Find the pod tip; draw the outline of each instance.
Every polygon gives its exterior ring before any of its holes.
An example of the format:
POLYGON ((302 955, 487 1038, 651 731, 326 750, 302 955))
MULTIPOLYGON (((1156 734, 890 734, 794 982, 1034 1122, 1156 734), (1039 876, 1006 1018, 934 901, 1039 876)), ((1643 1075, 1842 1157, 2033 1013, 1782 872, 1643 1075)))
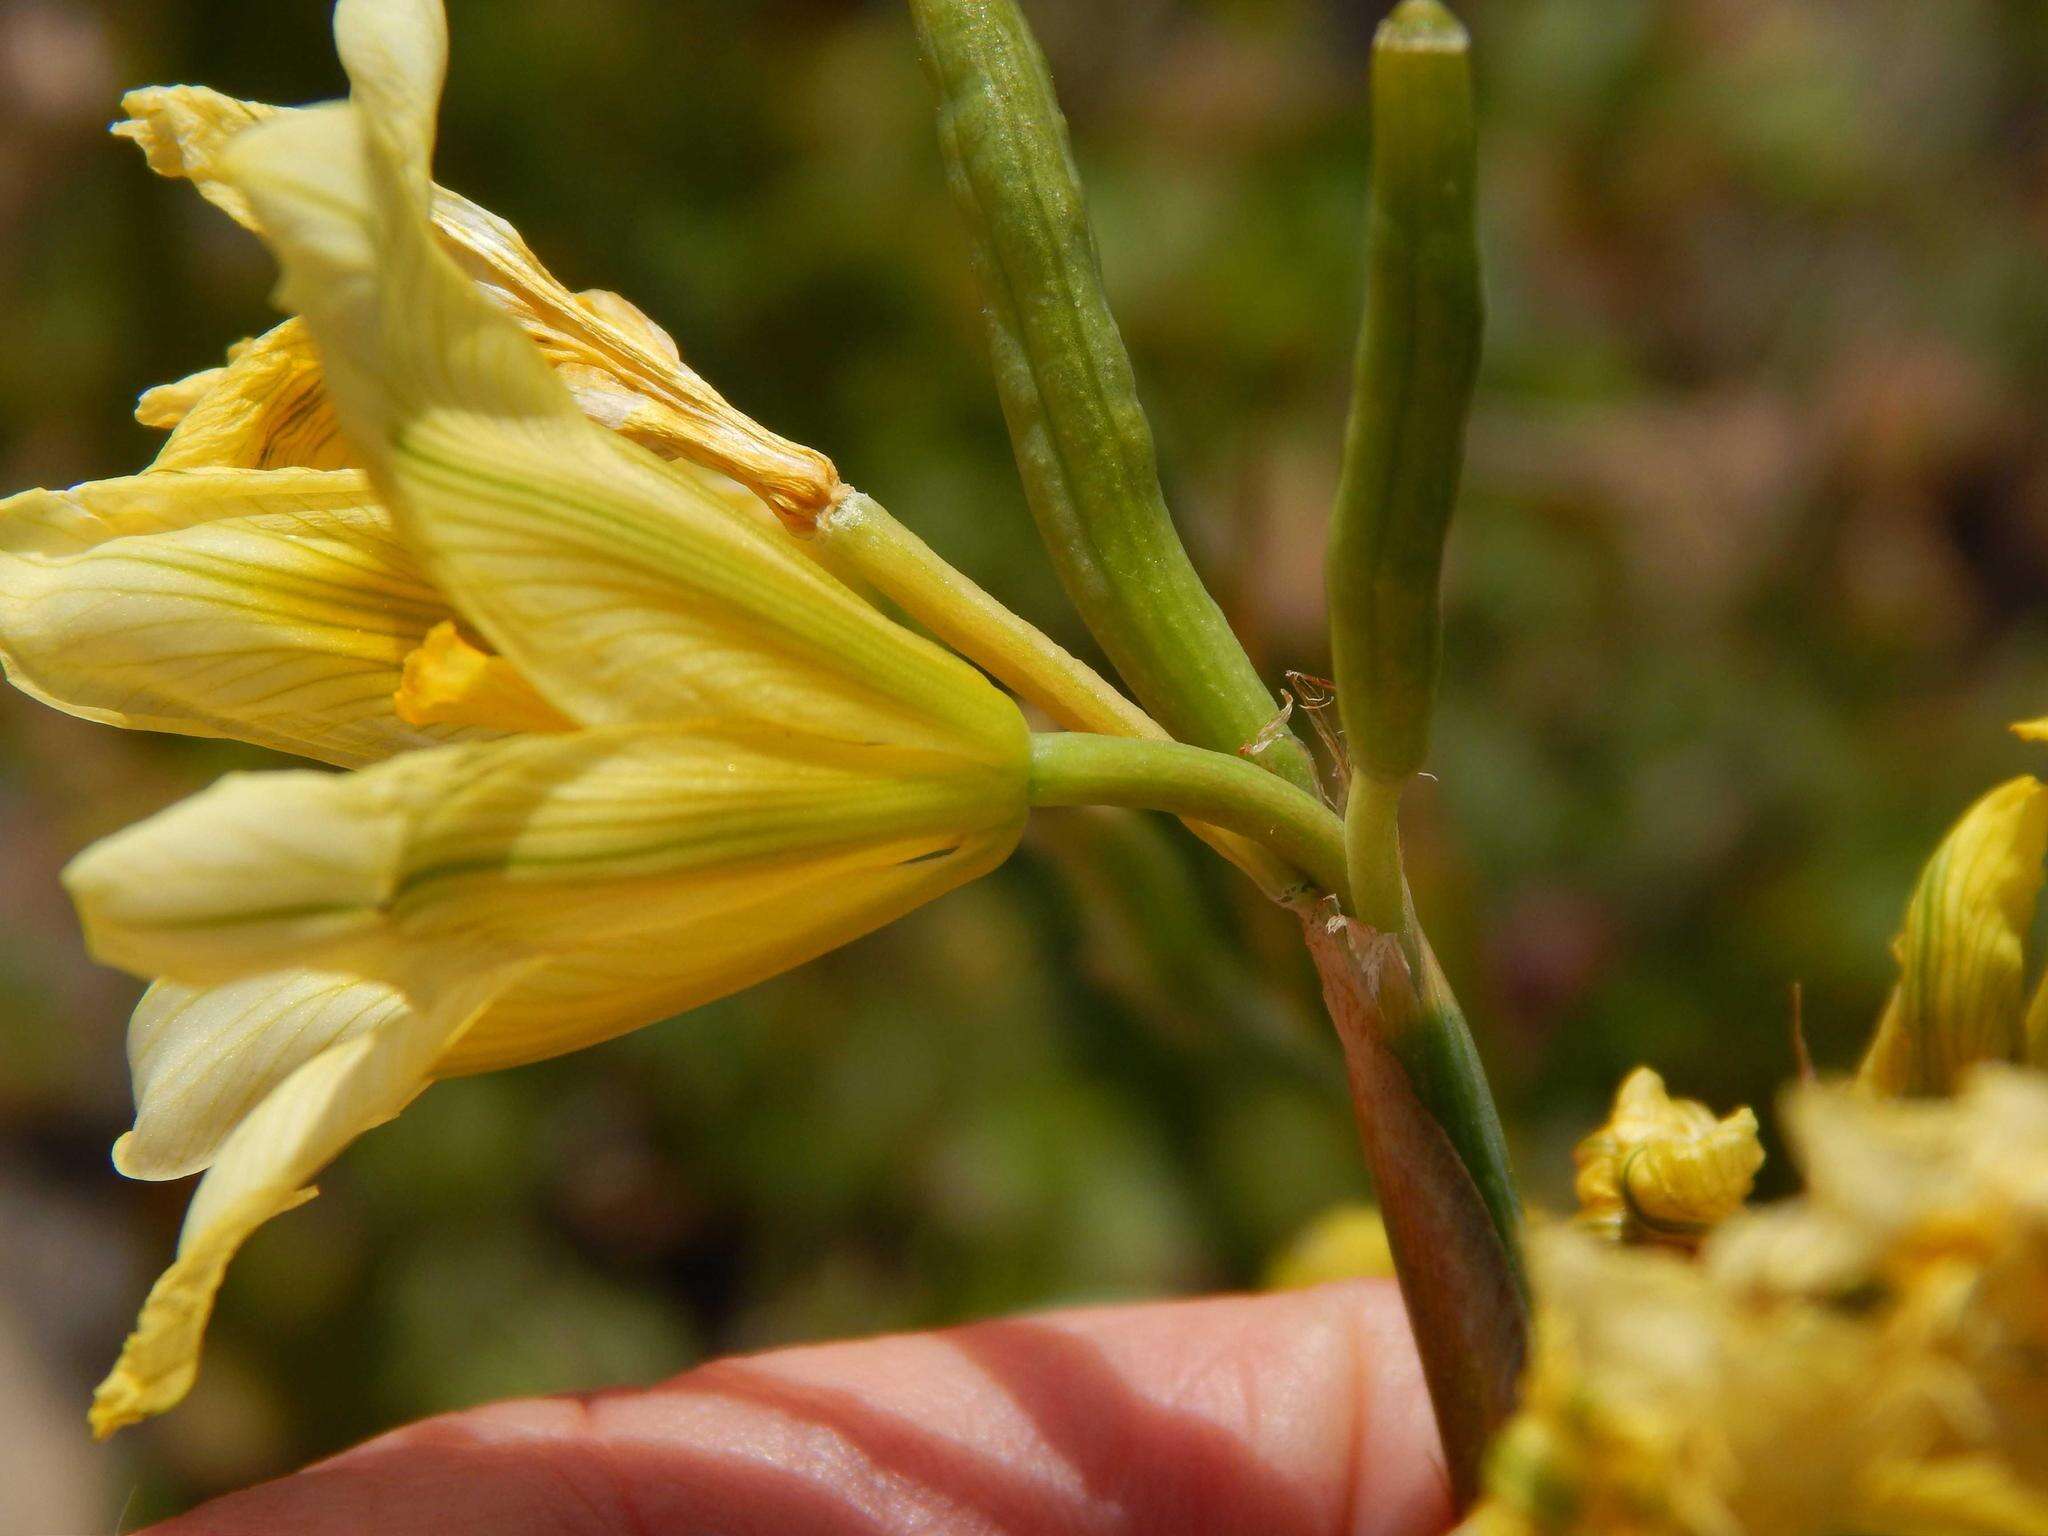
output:
POLYGON ((1401 0, 1379 25, 1374 40, 1375 49, 1442 52, 1463 51, 1469 47, 1469 37, 1463 25, 1440 0, 1401 0))

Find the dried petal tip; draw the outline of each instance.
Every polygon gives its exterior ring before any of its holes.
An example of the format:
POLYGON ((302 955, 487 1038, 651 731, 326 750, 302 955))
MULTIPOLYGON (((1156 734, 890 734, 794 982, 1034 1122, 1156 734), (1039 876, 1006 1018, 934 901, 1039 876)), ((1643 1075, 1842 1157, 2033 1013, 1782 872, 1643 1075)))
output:
POLYGON ((1745 1106, 1718 1120, 1702 1102, 1671 1098, 1657 1072, 1641 1066, 1623 1081, 1607 1124, 1581 1141, 1573 1154, 1579 1170, 1576 1183, 1581 1225, 1625 1242, 1652 1242, 1691 1247, 1744 1204, 1764 1156, 1753 1111, 1745 1106))

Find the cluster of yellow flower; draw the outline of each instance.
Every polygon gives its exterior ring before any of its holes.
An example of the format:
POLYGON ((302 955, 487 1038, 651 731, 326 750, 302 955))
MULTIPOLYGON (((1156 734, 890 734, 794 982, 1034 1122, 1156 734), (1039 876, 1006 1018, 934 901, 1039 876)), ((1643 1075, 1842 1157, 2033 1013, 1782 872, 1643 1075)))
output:
POLYGON ((226 365, 147 393, 138 415, 171 435, 147 473, 0 502, 0 657, 16 687, 71 713, 122 726, 242 739, 356 771, 242 774, 84 852, 65 875, 96 955, 154 981, 130 1030, 138 1115, 115 1160, 131 1176, 172 1179, 204 1169, 178 1247, 91 1414, 102 1435, 183 1397, 226 1263, 255 1226, 309 1197, 316 1170, 438 1078, 542 1058, 657 1020, 797 964, 994 867, 1016 845, 1026 814, 1031 740, 1018 705, 961 658, 893 621, 823 568, 794 533, 845 495, 829 462, 749 422, 681 364, 671 339, 622 298, 565 290, 503 221, 429 181, 447 38, 435 0, 343 0, 335 28, 354 91, 349 102, 284 111, 185 87, 132 93, 120 132, 265 240, 280 259, 286 323, 231 350, 226 365))
POLYGON ((1895 948, 1901 975, 1855 1083, 1794 1085, 1782 1106, 1787 1137, 1806 1182, 1803 1197, 1768 1208, 1741 1209, 1763 1155, 1749 1109, 1718 1119, 1702 1104, 1670 1100, 1655 1073, 1641 1068, 1623 1084, 1610 1123, 1580 1144, 1579 1224, 1539 1233, 1533 1252, 1540 1305, 1524 1404, 1489 1456, 1486 1500, 1461 1529, 1468 1536, 1824 1536, 1868 1530, 1894 1536, 2048 1536, 2048 1086, 2044 991, 2025 1001, 2025 942, 2042 885, 2048 790, 2030 776, 2002 785, 1971 807, 1926 865, 1895 948))

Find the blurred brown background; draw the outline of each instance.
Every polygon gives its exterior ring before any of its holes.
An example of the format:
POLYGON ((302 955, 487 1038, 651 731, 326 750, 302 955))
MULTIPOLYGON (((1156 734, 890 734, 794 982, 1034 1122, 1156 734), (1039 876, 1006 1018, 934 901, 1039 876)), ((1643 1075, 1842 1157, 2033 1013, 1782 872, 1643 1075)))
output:
MULTIPOLYGON (((1972 794, 2031 760, 2001 727, 2048 707, 2048 9, 2023 0, 1467 0, 1481 67, 1491 338, 1451 576, 1448 662, 1431 786, 1413 813, 1419 902, 1478 1028, 1534 1196, 1563 1199, 1570 1147, 1622 1069, 1648 1058, 1689 1094, 1763 1104, 1788 1070, 1787 987, 1801 980, 1817 1056, 1847 1062, 1888 983, 1887 942, 1920 859, 1972 794)), ((1343 1103, 1285 924, 1251 905, 1175 828, 1054 812, 1002 873, 807 971, 681 1021, 554 1064, 442 1086, 343 1159, 317 1203, 260 1234, 235 1267, 190 1404, 103 1449, 84 1440, 83 1403, 173 1241, 186 1190, 122 1182, 105 1157, 128 1112, 121 1030, 135 987, 85 961, 54 874, 77 847, 258 754, 85 726, 8 695, 0 726, 0 1534, 129 1526, 424 1412, 501 1395, 660 1377, 709 1352, 1082 1299, 1240 1285, 1307 1215, 1362 1186, 1343 1103)), ((1084 644, 1035 546, 1012 472, 906 21, 897 6, 769 0, 458 0, 440 178, 513 219, 565 281, 626 292, 744 409, 826 452, 951 557, 1073 645, 1084 644)), ((1371 7, 1305 0, 1031 0, 1070 112, 1108 269, 1187 535, 1267 671, 1323 669, 1319 563, 1357 301, 1371 7)), ((139 469, 155 444, 127 415, 135 395, 267 325, 268 261, 254 242, 103 133, 123 86, 190 79, 245 96, 299 102, 341 87, 317 0, 0 0, 0 489, 62 484, 139 469)))

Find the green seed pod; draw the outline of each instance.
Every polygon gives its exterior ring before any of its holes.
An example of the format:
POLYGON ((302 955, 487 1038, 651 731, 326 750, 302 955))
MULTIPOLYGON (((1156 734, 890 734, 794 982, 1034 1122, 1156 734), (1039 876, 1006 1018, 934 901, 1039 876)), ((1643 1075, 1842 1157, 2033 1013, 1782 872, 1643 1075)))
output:
MULTIPOLYGON (((1178 739, 1232 752, 1258 740, 1278 709, 1188 558, 1164 502, 1151 432, 1137 395, 1133 369, 1108 305, 1066 129, 1042 55, 1013 0, 911 0, 924 63, 939 98, 939 137, 948 179, 969 231, 974 268, 984 303, 998 388, 1029 504, 1067 593, 1139 701, 1178 739)), ((1305 790, 1316 788, 1312 761, 1298 739, 1283 731, 1255 759, 1305 790)))
POLYGON ((1426 755, 1439 656, 1439 577, 1447 528, 1456 495, 1483 326, 1474 208, 1475 144, 1467 35, 1438 0, 1404 0, 1377 30, 1372 61, 1373 171, 1367 242, 1367 290, 1339 492, 1331 524, 1326 575, 1337 692, 1354 774, 1397 786, 1421 767, 1426 755))

